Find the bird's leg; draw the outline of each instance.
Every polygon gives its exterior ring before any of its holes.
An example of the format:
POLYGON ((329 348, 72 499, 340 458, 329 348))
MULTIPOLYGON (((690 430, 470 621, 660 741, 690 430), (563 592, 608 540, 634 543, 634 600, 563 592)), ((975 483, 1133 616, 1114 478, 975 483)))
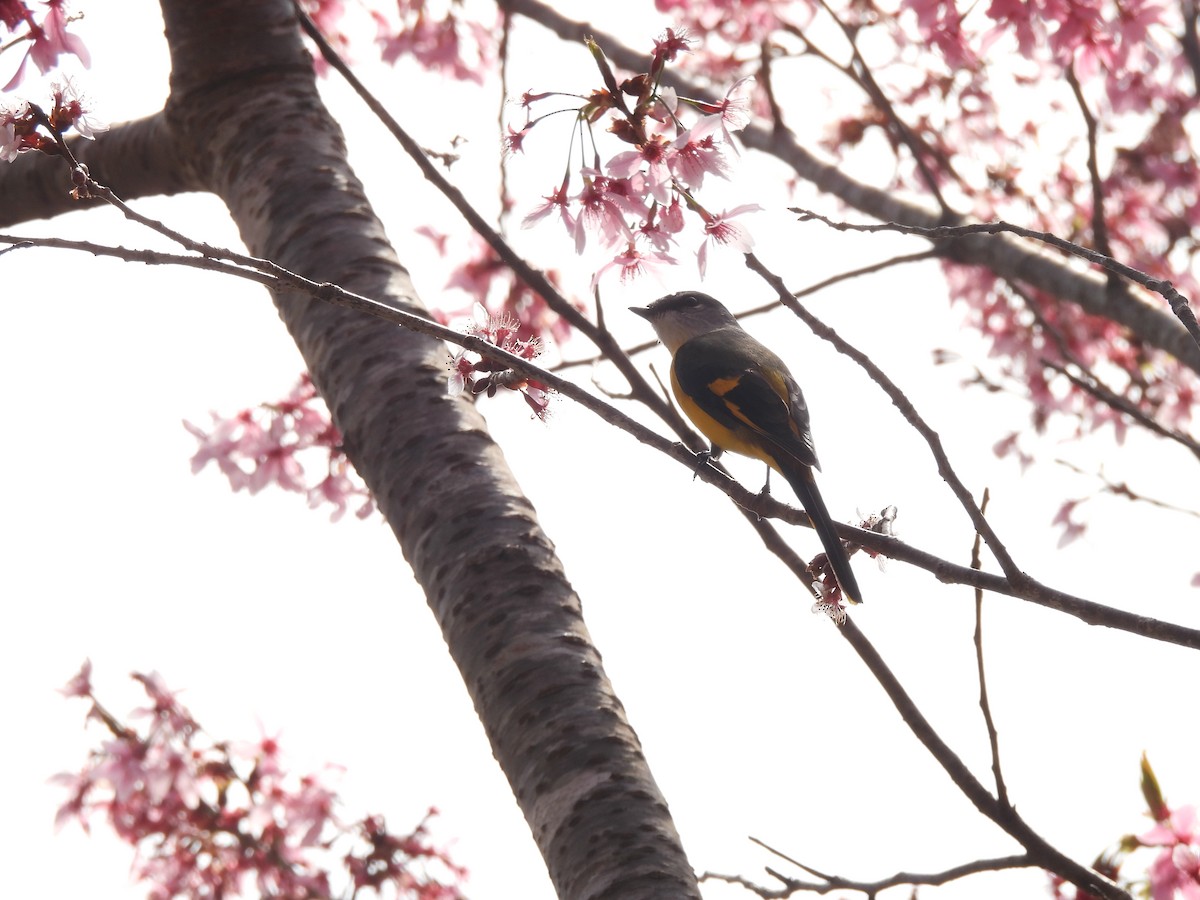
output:
POLYGON ((759 492, 760 496, 770 495, 770 477, 771 469, 769 465, 766 468, 766 476, 764 485, 759 492))
POLYGON ((696 462, 696 468, 694 473, 693 480, 698 476, 699 471, 711 462, 716 462, 723 452, 723 449, 714 444, 707 450, 699 451, 694 454, 696 462))

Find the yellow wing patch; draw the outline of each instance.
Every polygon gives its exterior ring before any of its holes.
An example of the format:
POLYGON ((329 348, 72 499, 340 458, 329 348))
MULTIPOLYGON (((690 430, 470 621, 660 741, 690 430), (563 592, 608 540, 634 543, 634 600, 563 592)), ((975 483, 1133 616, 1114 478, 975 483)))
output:
POLYGON ((708 387, 716 394, 722 397, 739 386, 742 379, 741 375, 732 377, 718 378, 708 383, 708 387))
MULTIPOLYGON (((750 432, 734 431, 711 416, 691 397, 682 389, 673 368, 671 374, 672 390, 685 414, 714 446, 724 450, 759 459, 775 468, 779 468, 771 453, 753 433, 753 427, 750 432)), ((710 384, 712 391, 720 397, 722 392, 714 385, 724 385, 724 392, 734 389, 738 384, 739 378, 718 379, 710 384)), ((740 420, 752 425, 733 405, 725 401, 726 408, 740 420)))
POLYGON ((727 395, 739 387, 742 381, 742 376, 719 378, 708 383, 708 388, 716 395, 722 398, 726 408, 734 417, 756 431, 761 430, 760 426, 745 414, 739 405, 729 399, 727 395))

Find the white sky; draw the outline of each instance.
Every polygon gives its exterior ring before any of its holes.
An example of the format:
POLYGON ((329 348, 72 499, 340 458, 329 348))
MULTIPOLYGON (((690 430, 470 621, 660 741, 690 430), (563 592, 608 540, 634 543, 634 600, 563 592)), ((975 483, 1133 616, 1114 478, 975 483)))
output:
MULTIPOLYGON (((41 250, 5 255, 0 356, 9 439, 0 443, 0 464, 8 474, 0 705, 9 796, 0 841, 11 896, 142 898, 127 878, 131 854, 96 823, 94 837, 51 830, 61 792, 45 779, 80 766, 100 732, 81 729, 85 706, 54 693, 91 656, 99 695, 119 714, 140 702, 128 672, 158 669, 213 735, 238 740, 277 730, 299 771, 340 764, 347 816, 380 811, 400 830, 434 804, 443 811, 434 829, 470 870, 473 897, 551 898, 543 867, 438 632, 389 530, 377 520, 331 524, 294 495, 232 495, 215 471, 189 474, 194 441, 180 424, 282 395, 301 362, 263 291, 198 272, 150 269, 41 250)), ((563 400, 543 427, 512 397, 483 409, 583 599, 587 621, 697 868, 760 877, 763 865, 786 867, 745 840, 753 834, 817 868, 857 879, 937 869, 1017 848, 972 810, 911 736, 869 675, 719 493, 563 400)), ((1133 436, 1119 448, 1107 433, 1086 443, 1040 442, 1041 463, 1022 475, 989 452, 994 442, 1026 419, 1024 403, 959 387, 969 368, 932 367, 929 349, 946 346, 987 367, 981 344, 958 329, 934 266, 917 266, 847 285, 814 298, 812 308, 885 366, 941 434, 962 478, 977 492, 993 489, 992 520, 1020 563, 1034 576, 1087 598, 1198 626, 1194 519, 1103 498, 1088 505, 1089 534, 1062 551, 1050 522, 1060 502, 1094 486, 1050 462, 1058 454, 1179 504, 1200 506, 1188 454, 1133 436)), ((1195 654, 1099 629, 1002 597, 986 602, 989 682, 1010 794, 1034 829, 1083 863, 1124 833, 1146 828, 1136 781, 1139 753, 1148 750, 1170 801, 1198 801, 1195 654)), ((837 518, 896 503, 902 539, 966 563, 972 538, 925 450, 868 380, 786 315, 748 323, 786 356, 806 390, 823 467, 822 489, 837 518)), ((986 784, 987 742, 975 700, 971 593, 894 562, 885 573, 854 559, 867 603, 853 614, 929 717, 986 784)), ((352 158, 419 289, 434 302, 446 278, 415 226, 458 227, 454 216, 338 85, 328 95, 351 140, 352 158)), ((166 58, 156 4, 88 7, 85 34, 95 62, 82 85, 114 122, 157 109, 165 92, 166 58)), ((435 101, 461 116, 425 116, 403 75, 373 68, 367 75, 427 146, 444 147, 456 133, 471 138, 451 176, 493 210, 495 93, 473 111, 470 90, 440 88, 435 101)), ((837 271, 921 246, 916 241, 839 235, 768 212, 755 225, 762 258, 798 288, 837 271)), ((139 202, 137 208, 211 244, 236 244, 236 233, 216 201, 189 197, 139 202)), ((512 90, 582 86, 592 78, 588 54, 575 47, 547 67, 537 33, 524 28, 515 59, 538 57, 537 70, 514 73, 512 90)), ((566 132, 539 128, 512 175, 528 204, 561 172, 566 132)), ((157 246, 106 210, 13 230, 157 246)), ((739 308, 768 297, 731 254, 711 261, 707 289, 739 308)), ((1042 895, 1037 873, 977 878, 922 896, 990 898, 1042 895)), ((665 292, 657 286, 606 286, 609 323, 629 343, 649 337, 644 323, 622 310, 665 292)), ((543 264, 569 265, 570 243, 549 229, 515 236, 543 264)), ((806 203, 763 179, 711 205, 806 203)), ((667 23, 650 15, 624 32, 644 44, 667 23)), ((687 261, 666 275, 670 291, 699 285, 687 261)), ((812 532, 798 528, 786 534, 806 557, 818 548, 812 532)), ((732 460, 733 472, 757 488, 759 466, 732 460)), ((707 897, 742 897, 741 891, 710 886, 707 897)))

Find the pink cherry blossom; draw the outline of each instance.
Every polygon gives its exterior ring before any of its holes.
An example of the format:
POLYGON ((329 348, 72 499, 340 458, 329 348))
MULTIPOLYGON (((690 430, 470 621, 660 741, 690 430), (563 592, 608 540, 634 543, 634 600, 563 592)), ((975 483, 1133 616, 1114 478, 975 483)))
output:
POLYGON ((745 204, 717 215, 705 214, 705 239, 701 245, 697 254, 698 267, 701 277, 705 276, 707 265, 707 255, 710 246, 727 246, 743 253, 749 252, 754 244, 753 238, 743 225, 730 221, 734 217, 762 209, 758 204, 745 204))
POLYGON ((523 149, 523 142, 530 132, 531 127, 531 123, 526 123, 520 130, 514 130, 511 126, 507 126, 507 130, 502 140, 502 146, 505 156, 521 152, 523 149))
POLYGON ((1073 518, 1076 509, 1082 501, 1081 499, 1067 500, 1062 504, 1053 520, 1052 525, 1063 525, 1063 531, 1056 546, 1060 549, 1072 543, 1083 535, 1087 528, 1086 524, 1073 518))
MULTIPOLYGON (((550 387, 509 368, 506 363, 475 352, 464 349, 454 356, 450 363, 451 371, 451 390, 456 393, 469 392, 473 395, 493 396, 502 389, 519 393, 537 418, 545 420, 549 413, 550 387)), ((523 338, 520 334, 526 330, 518 318, 506 313, 498 316, 488 316, 483 323, 473 322, 467 332, 515 356, 530 360, 536 359, 543 352, 543 343, 536 334, 523 338)))
POLYGON ((65 0, 43 0, 47 10, 40 22, 36 22, 27 9, 6 8, 0 11, 0 20, 12 31, 22 20, 29 25, 28 37, 30 44, 15 73, 8 83, 0 90, 9 91, 23 80, 26 63, 31 59, 43 75, 57 66, 59 56, 63 54, 75 55, 84 67, 90 67, 90 55, 82 39, 68 30, 73 20, 65 0))
POLYGON ((632 240, 633 235, 625 220, 624 203, 625 195, 609 190, 613 181, 602 176, 588 178, 583 189, 577 198, 581 208, 575 227, 576 252, 581 252, 586 244, 587 233, 594 233, 604 245, 610 246, 619 242, 632 240))
POLYGON ((567 194, 568 182, 565 178, 563 183, 550 194, 543 197, 544 202, 535 207, 527 214, 522 223, 522 228, 530 228, 557 210, 563 225, 569 233, 573 233, 576 226, 576 221, 569 208, 570 200, 567 194))
POLYGON ((608 161, 606 168, 610 174, 619 178, 629 179, 640 172, 644 176, 646 188, 652 197, 660 204, 670 203, 673 177, 668 162, 672 149, 670 143, 665 137, 653 135, 637 149, 617 154, 608 161))
POLYGON ((60 691, 65 697, 88 697, 92 692, 91 678, 92 666, 90 659, 85 659, 80 670, 60 691))
POLYGON ((393 20, 376 11, 371 11, 377 27, 376 41, 385 62, 393 63, 403 56, 411 56, 428 69, 446 74, 456 79, 481 83, 484 75, 491 67, 496 54, 496 36, 500 33, 496 22, 484 24, 463 16, 457 5, 452 4, 440 17, 423 3, 411 3, 406 0, 394 6, 398 18, 393 20))
POLYGON ((199 472, 214 461, 234 491, 245 490, 253 494, 272 486, 307 496, 310 507, 327 503, 333 507, 332 520, 339 521, 352 497, 363 499, 356 515, 367 516, 374 508, 369 493, 345 457, 340 433, 330 420, 310 379, 305 374, 282 399, 251 409, 243 409, 227 419, 212 412, 214 427, 210 432, 185 420, 184 425, 198 440, 200 446, 192 459, 192 472, 199 472), (317 480, 310 479, 305 460, 317 463, 323 460, 326 474, 317 480))
POLYGON ((647 241, 657 250, 665 255, 672 244, 676 242, 676 237, 683 229, 685 224, 683 216, 682 204, 676 196, 667 207, 655 207, 649 216, 637 229, 638 236, 647 241))
POLYGON ((284 766, 277 738, 265 737, 254 743, 210 739, 158 674, 137 676, 153 702, 150 719, 140 730, 126 726, 104 708, 78 675, 72 683, 93 706, 88 720, 102 722, 111 736, 98 744, 81 771, 53 778, 69 795, 59 810, 56 825, 75 820, 87 831, 91 817, 102 813, 116 834, 135 849, 134 876, 149 886, 151 898, 245 896, 253 888, 262 896, 327 900, 367 888, 382 896, 459 899, 465 871, 428 839, 428 823, 433 810, 408 834, 393 834, 378 815, 343 824, 335 812, 340 802, 327 777, 335 769, 296 777, 284 766))
POLYGON ((591 282, 593 289, 605 274, 614 270, 618 271, 622 284, 642 276, 649 275, 656 278, 664 266, 676 265, 676 260, 663 252, 655 251, 640 251, 633 242, 629 242, 625 251, 614 257, 598 269, 591 282))
POLYGON ((1167 814, 1151 829, 1136 839, 1144 846, 1163 848, 1149 869, 1152 900, 1200 900, 1200 828, 1195 807, 1189 805, 1166 810, 1167 814))
POLYGON ((24 130, 24 126, 18 131, 18 124, 23 125, 28 113, 28 105, 23 102, 9 105, 0 99, 0 161, 9 162, 15 160, 19 153, 27 147, 24 130))
POLYGON ((705 174, 713 174, 723 178, 728 178, 731 172, 731 167, 719 143, 710 135, 695 138, 690 130, 680 135, 672 144, 673 153, 669 158, 669 166, 672 173, 689 189, 696 190, 702 188, 705 174))
POLYGON ((723 100, 716 104, 697 104, 698 108, 707 114, 691 131, 694 140, 719 132, 725 145, 738 152, 733 133, 744 129, 752 121, 751 105, 752 93, 755 82, 754 76, 747 76, 738 80, 727 92, 723 100))
POLYGON ((93 111, 91 102, 81 94, 72 79, 66 78, 61 82, 53 82, 52 87, 52 109, 50 116, 52 123, 62 132, 72 127, 82 136, 88 139, 94 139, 96 135, 108 131, 108 125, 97 118, 93 111))

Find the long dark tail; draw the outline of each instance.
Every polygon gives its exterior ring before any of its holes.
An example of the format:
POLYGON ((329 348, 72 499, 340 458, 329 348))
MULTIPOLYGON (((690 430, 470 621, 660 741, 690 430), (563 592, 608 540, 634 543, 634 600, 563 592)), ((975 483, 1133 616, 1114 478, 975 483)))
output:
POLYGON ((849 557, 841 540, 837 535, 832 520, 816 485, 811 467, 800 464, 783 466, 783 473, 811 520, 825 550, 844 596, 852 603, 862 603, 862 597, 850 564, 849 557))

